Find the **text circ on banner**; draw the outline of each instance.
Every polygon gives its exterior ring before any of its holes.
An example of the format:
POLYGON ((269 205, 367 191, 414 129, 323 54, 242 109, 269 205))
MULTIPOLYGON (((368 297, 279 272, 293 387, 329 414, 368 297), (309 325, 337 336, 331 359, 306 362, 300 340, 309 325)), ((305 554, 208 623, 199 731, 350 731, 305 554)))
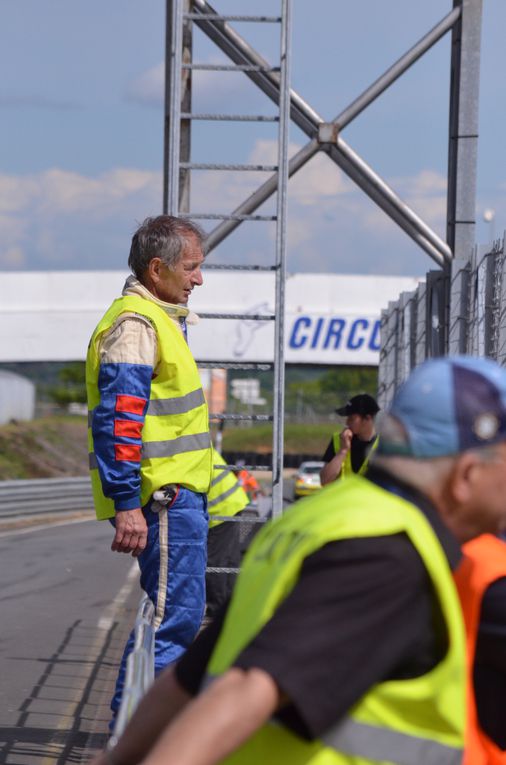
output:
POLYGON ((371 351, 380 351, 380 320, 363 317, 313 316, 303 315, 297 317, 293 323, 289 336, 289 347, 293 349, 309 349, 332 350, 345 349, 353 351, 367 348, 371 351))

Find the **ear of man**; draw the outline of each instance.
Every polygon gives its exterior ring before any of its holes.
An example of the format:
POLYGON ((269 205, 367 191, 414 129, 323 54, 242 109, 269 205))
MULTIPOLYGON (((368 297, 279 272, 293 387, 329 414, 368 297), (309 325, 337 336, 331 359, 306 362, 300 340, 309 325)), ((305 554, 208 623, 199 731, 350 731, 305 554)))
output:
POLYGON ((440 512, 446 524, 462 544, 487 529, 482 527, 485 521, 482 504, 483 486, 483 460, 476 452, 466 451, 456 457, 442 487, 441 500, 438 504, 440 512))
POLYGON ((455 461, 449 477, 450 486, 449 487, 454 503, 461 504, 466 504, 474 500, 476 492, 477 476, 476 468, 480 465, 481 461, 480 457, 475 453, 471 451, 467 451, 462 453, 455 461))
POLYGON ((160 257, 153 257, 150 261, 148 265, 146 270, 146 274, 150 281, 155 284, 159 283, 162 277, 162 265, 163 263, 160 257))

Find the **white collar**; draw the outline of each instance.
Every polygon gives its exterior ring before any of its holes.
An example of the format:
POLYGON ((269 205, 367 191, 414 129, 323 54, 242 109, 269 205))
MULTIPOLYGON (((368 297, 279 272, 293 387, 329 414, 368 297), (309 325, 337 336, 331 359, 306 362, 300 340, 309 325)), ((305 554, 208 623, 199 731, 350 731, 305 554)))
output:
POLYGON ((193 325, 199 322, 199 316, 186 307, 181 305, 169 303, 161 300, 155 296, 134 276, 131 275, 127 277, 122 293, 123 296, 132 295, 138 296, 153 302, 163 309, 167 314, 173 318, 185 318, 188 325, 193 325))

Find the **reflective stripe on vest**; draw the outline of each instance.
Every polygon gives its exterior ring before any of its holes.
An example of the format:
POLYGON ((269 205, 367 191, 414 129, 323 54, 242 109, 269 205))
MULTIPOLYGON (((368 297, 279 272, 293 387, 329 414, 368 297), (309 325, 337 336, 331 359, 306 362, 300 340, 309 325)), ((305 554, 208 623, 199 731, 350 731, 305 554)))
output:
POLYGON ((255 538, 246 555, 223 626, 208 667, 210 676, 220 675, 232 665, 239 654, 258 634, 295 586, 306 558, 331 541, 405 533, 423 561, 441 610, 448 634, 448 650, 437 666, 419 677, 381 682, 369 689, 326 737, 310 742, 303 740, 278 721, 269 722, 236 752, 225 760, 226 765, 262 765, 277 765, 284 761, 307 765, 367 765, 386 762, 400 765, 457 765, 462 757, 465 717, 465 648, 461 612, 447 559, 427 518, 414 505, 358 476, 352 476, 344 482, 334 482, 287 514, 263 528, 255 538))
POLYGON ((205 397, 202 389, 198 389, 176 399, 172 398, 168 399, 156 399, 149 402, 147 413, 148 415, 159 416, 185 413, 205 403, 205 397))
MULTIPOLYGON (((167 457, 211 447, 210 433, 203 433, 192 436, 183 436, 170 441, 152 442, 142 445, 141 450, 142 459, 147 459, 167 457)), ((94 453, 89 453, 89 465, 90 469, 95 469, 98 467, 96 458, 94 453)))
POLYGON ((324 744, 340 752, 375 762, 386 762, 398 765, 459 765, 462 761, 462 749, 444 745, 436 741, 411 735, 407 735, 401 732, 360 722, 349 718, 321 738, 324 744))
MULTIPOLYGON (((233 473, 233 469, 231 466, 225 465, 222 467, 215 464, 213 466, 213 477, 211 481, 211 489, 226 478, 230 473, 233 473)), ((216 462, 215 458, 212 462, 216 462)))
POLYGON ((208 412, 197 367, 186 342, 178 327, 160 306, 146 299, 136 296, 126 296, 115 301, 104 316, 93 334, 88 351, 86 369, 89 416, 88 442, 92 484, 97 517, 103 519, 114 516, 114 502, 104 496, 93 448, 92 422, 94 409, 100 405, 98 378, 100 364, 99 353, 101 337, 110 330, 122 313, 138 314, 148 318, 156 331, 159 354, 155 376, 151 382, 150 398, 142 430, 140 473, 141 479, 141 504, 145 505, 157 488, 168 483, 180 484, 196 492, 207 493, 210 485, 212 467, 208 412))
POLYGON ((236 484, 224 492, 214 499, 210 500, 208 503, 208 510, 225 501, 229 497, 242 488, 237 482, 236 484))
POLYGON ((211 528, 223 522, 220 518, 234 516, 242 510, 248 505, 248 497, 238 481, 236 476, 231 467, 229 467, 219 453, 213 447, 213 474, 210 489, 208 495, 208 511, 210 515, 210 521, 209 526, 211 528), (214 518, 213 516, 219 516, 220 520, 214 518))
POLYGON ((168 441, 152 441, 147 443, 143 443, 141 453, 143 459, 147 459, 168 457, 192 451, 210 448, 211 442, 209 431, 189 436, 184 436, 168 441))

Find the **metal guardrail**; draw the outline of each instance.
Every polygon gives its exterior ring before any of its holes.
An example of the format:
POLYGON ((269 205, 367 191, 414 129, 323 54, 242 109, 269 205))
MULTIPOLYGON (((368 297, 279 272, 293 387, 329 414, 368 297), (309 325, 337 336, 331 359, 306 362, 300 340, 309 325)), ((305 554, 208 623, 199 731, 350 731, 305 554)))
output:
POLYGON ((113 733, 106 747, 111 750, 115 747, 127 724, 140 701, 154 680, 154 629, 152 625, 154 614, 154 606, 148 596, 144 595, 140 602, 138 610, 134 629, 135 637, 134 647, 127 659, 124 690, 113 733))
POLYGON ((92 509, 93 503, 91 484, 89 476, 70 478, 52 478, 0 481, 0 518, 5 518, 45 513, 92 509))

